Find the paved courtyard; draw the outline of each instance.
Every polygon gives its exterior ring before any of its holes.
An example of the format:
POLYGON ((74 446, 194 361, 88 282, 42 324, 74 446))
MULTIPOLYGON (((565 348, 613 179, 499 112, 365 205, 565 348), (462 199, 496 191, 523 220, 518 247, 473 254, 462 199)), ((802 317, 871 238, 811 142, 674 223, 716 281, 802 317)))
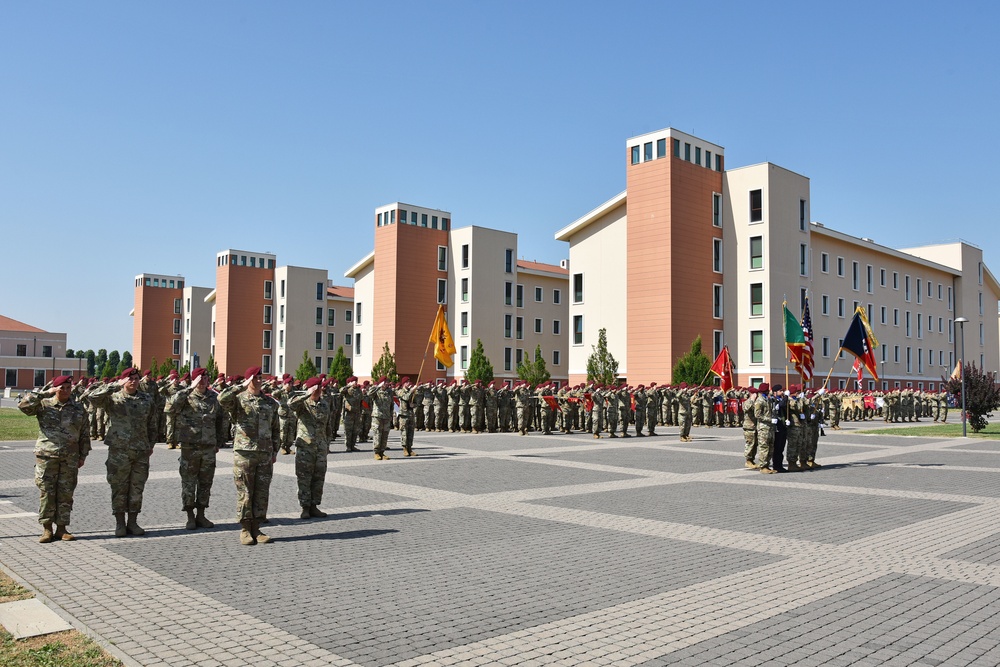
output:
POLYGON ((176 452, 157 445, 141 520, 148 537, 115 539, 104 466, 107 449, 99 444, 82 470, 73 518, 74 543, 39 544, 31 442, 0 443, 0 565, 62 615, 130 665, 533 665, 1000 665, 1000 441, 854 435, 849 428, 820 438, 820 471, 765 476, 742 467, 742 432, 737 429, 694 429, 694 442, 681 444, 674 428, 655 437, 595 440, 588 436, 417 434, 418 458, 404 459, 396 444, 387 463, 366 454, 331 453, 324 507, 329 519, 300 521, 292 457, 279 457, 271 494, 271 545, 239 545, 230 449, 220 452, 208 530, 184 531, 176 452))

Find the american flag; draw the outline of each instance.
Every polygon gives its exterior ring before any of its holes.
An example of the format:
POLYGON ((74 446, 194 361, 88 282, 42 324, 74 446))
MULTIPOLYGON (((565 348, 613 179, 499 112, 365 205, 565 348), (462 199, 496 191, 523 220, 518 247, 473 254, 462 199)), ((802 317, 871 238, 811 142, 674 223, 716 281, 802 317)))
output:
POLYGON ((808 299, 807 297, 804 302, 804 307, 802 321, 802 327, 804 336, 806 343, 803 349, 801 361, 795 364, 797 370, 800 374, 804 383, 813 377, 814 359, 814 351, 812 325, 809 308, 808 299))

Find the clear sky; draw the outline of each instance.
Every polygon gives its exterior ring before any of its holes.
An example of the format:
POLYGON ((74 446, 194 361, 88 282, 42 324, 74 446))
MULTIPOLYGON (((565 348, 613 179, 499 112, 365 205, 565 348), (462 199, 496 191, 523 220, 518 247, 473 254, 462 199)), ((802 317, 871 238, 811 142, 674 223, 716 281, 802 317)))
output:
POLYGON ((997 3, 937 3, 426 1, 414 2, 5 2, 0 5, 0 248, 4 266, 0 313, 48 330, 67 333, 71 349, 132 349, 133 276, 143 272, 184 275, 190 285, 214 286, 215 252, 229 247, 274 252, 280 264, 325 268, 342 285, 344 271, 374 247, 373 208, 394 200, 451 211, 455 227, 472 224, 515 231, 523 258, 554 263, 569 254, 554 232, 624 189, 627 137, 671 126, 724 146, 729 168, 770 161, 811 178, 812 218, 838 230, 901 248, 961 238, 982 247, 991 270, 1000 271, 1000 235, 990 193, 999 181, 997 99, 1000 89, 996 34, 1000 13, 997 3))

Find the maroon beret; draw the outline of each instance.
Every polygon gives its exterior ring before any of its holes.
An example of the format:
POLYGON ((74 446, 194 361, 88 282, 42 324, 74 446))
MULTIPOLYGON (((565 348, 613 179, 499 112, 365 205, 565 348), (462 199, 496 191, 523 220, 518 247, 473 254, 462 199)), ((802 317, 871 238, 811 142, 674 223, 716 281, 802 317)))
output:
POLYGON ((322 378, 318 377, 312 377, 306 380, 303 386, 305 389, 309 389, 313 387, 322 383, 323 382, 322 378))
POLYGON ((204 367, 200 367, 193 370, 190 374, 190 378, 193 382, 198 380, 201 376, 205 375, 206 370, 204 367))
POLYGON ((254 366, 247 368, 244 374, 244 378, 249 378, 256 375, 260 374, 263 369, 259 366, 254 366))
POLYGON ((124 370, 117 379, 124 379, 134 375, 138 374, 135 368, 129 367, 124 370))
POLYGON ((72 382, 72 376, 61 375, 55 377, 52 381, 52 387, 58 387, 64 384, 72 382))

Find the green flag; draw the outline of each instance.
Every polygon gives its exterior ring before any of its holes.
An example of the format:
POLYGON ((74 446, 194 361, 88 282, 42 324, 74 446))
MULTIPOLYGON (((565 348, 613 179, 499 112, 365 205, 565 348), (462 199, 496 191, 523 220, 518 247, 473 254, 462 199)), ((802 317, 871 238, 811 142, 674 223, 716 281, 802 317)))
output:
POLYGON ((806 344, 805 336, 801 325, 796 317, 788 310, 787 305, 783 303, 784 323, 784 336, 785 344, 793 360, 798 362, 801 358, 806 344))

